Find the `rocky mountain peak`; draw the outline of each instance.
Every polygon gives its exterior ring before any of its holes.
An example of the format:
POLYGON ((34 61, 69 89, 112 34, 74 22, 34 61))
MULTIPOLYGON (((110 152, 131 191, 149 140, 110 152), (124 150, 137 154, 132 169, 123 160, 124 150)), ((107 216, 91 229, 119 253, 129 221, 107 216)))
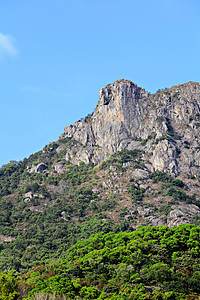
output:
POLYGON ((120 79, 106 86, 99 91, 99 100, 93 114, 88 116, 84 119, 66 127, 61 138, 72 138, 76 141, 70 148, 65 158, 77 164, 81 161, 99 163, 106 159, 113 153, 121 150, 125 148, 131 150, 136 149, 140 149, 144 151, 144 157, 148 163, 148 167, 152 170, 160 170, 169 172, 175 176, 182 173, 198 176, 200 163, 199 142, 200 112, 200 84, 195 82, 189 82, 181 85, 177 85, 169 89, 158 90, 157 93, 152 95, 134 83, 128 80, 120 79))
MULTIPOLYGON (((99 96, 100 100, 98 104, 107 105, 111 102, 117 100, 115 99, 120 99, 122 102, 124 99, 128 100, 136 98, 135 99, 137 100, 143 98, 144 96, 148 96, 148 94, 145 90, 140 87, 139 87, 134 83, 128 80, 121 79, 116 81, 112 84, 109 84, 103 88, 99 91, 99 96)), ((125 105, 128 103, 124 103, 125 105)))
MULTIPOLYGON (((64 133, 59 140, 46 145, 42 150, 19 162, 11 162, 1 168, 0 173, 0 213, 1 229, 0 233, 1 251, 1 269, 9 270, 16 266, 22 270, 37 260, 39 254, 43 261, 55 253, 56 257, 64 250, 78 240, 84 239, 89 235, 104 231, 107 232, 132 231, 140 225, 166 225, 170 227, 182 224, 200 224, 200 204, 199 200, 200 188, 200 84, 191 82, 168 89, 159 90, 154 95, 150 94, 130 81, 121 79, 101 89, 99 93, 99 99, 94 113, 65 128, 64 133)), ((46 264, 43 269, 46 273, 46 264)), ((180 227, 185 230, 186 226, 180 227)))

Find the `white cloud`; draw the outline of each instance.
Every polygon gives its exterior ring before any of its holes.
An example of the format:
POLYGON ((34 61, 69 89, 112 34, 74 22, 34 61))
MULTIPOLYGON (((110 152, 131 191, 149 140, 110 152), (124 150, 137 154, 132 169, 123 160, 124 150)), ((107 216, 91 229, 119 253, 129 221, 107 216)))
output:
POLYGON ((54 90, 47 87, 43 87, 28 85, 23 85, 21 88, 22 91, 24 92, 28 92, 40 94, 44 94, 54 96, 59 96, 68 97, 70 94, 67 92, 63 92, 54 90))
POLYGON ((1 57, 6 54, 11 55, 9 56, 13 56, 17 55, 18 51, 15 45, 15 39, 10 35, 5 35, 0 32, 0 57, 1 57))

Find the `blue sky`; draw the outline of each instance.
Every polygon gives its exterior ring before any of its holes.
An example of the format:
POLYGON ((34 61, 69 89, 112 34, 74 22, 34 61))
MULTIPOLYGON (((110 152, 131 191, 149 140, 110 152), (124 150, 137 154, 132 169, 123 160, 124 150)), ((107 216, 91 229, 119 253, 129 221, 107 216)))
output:
POLYGON ((0 124, 0 166, 12 160, 20 160, 43 148, 49 142, 57 140, 66 125, 70 124, 92 112, 98 100, 98 92, 100 88, 120 78, 128 79, 136 83, 152 93, 159 89, 191 81, 200 81, 200 20, 199 16, 200 4, 198 0, 73 0, 9 0, 0 2, 0 109, 1 113, 0 124))

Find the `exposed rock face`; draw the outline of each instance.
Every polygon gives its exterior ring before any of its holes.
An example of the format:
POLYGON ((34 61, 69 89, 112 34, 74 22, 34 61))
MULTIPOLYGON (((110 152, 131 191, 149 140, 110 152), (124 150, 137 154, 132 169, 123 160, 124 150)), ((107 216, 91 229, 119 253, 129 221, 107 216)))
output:
POLYGON ((65 128, 62 138, 68 137, 74 139, 77 143, 72 144, 69 149, 66 158, 76 164, 81 161, 99 163, 106 159, 113 153, 121 150, 125 148, 131 150, 136 148, 144 150, 144 157, 149 160, 149 165, 152 170, 161 170, 169 172, 175 176, 182 173, 196 176, 200 174, 200 147, 199 143, 200 113, 200 84, 191 82, 160 91, 153 95, 150 94, 132 82, 127 80, 118 80, 113 83, 101 89, 99 93, 99 101, 93 114, 78 122, 65 128))
POLYGON ((31 198, 29 199, 33 198, 33 193, 31 191, 24 194, 25 199, 26 198, 31 198))
POLYGON ((179 225, 183 223, 188 223, 189 225, 191 217, 197 215, 195 216, 199 216, 200 214, 200 210, 198 206, 191 204, 189 205, 181 206, 172 206, 172 210, 171 210, 167 219, 167 223, 169 227, 171 227, 179 225))
POLYGON ((34 172, 39 173, 43 173, 47 168, 47 167, 44 163, 40 163, 36 165, 31 167, 32 168, 28 171, 31 173, 34 172))
POLYGON ((64 173, 66 169, 64 165, 60 163, 58 163, 54 165, 54 167, 55 171, 59 174, 64 173))
POLYGON ((77 122, 72 126, 70 125, 65 128, 64 133, 64 137, 71 137, 83 145, 79 154, 79 150, 76 153, 77 158, 73 158, 69 151, 67 158, 71 158, 74 163, 81 160, 87 163, 90 161, 97 163, 102 161, 109 157, 111 153, 121 150, 124 148, 128 148, 132 149, 137 147, 139 143, 133 140, 140 127, 141 121, 145 114, 147 114, 148 100, 148 93, 130 81, 120 80, 100 90, 99 95, 100 100, 97 105, 94 113, 91 117, 87 117, 81 122, 77 122))
POLYGON ((169 173, 177 173, 177 166, 176 162, 177 154, 176 148, 172 142, 171 144, 168 140, 164 140, 159 142, 158 143, 154 150, 152 160, 152 164, 155 170, 163 170, 167 169, 171 172, 169 173))
POLYGON ((16 239, 12 237, 8 237, 3 235, 0 235, 0 243, 8 242, 12 242, 16 240, 16 239))

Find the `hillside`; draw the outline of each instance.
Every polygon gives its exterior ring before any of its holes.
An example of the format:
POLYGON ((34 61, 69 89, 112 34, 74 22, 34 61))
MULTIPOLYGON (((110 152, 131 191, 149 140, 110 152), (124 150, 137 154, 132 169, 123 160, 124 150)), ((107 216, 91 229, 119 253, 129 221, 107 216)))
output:
POLYGON ((151 299, 158 300, 199 300, 200 284, 199 279, 200 273, 199 258, 200 260, 199 249, 200 244, 199 240, 200 228, 193 225, 181 225, 170 229, 169 227, 161 226, 156 227, 152 226, 140 227, 135 231, 131 233, 109 233, 105 234, 101 233, 93 235, 88 239, 80 241, 68 250, 63 258, 56 261, 47 261, 35 262, 33 269, 23 275, 19 275, 12 271, 0 276, 0 293, 1 299, 21 299, 28 296, 26 299, 38 300, 51 300, 82 299, 86 300, 93 299, 109 299, 122 300, 126 299, 139 300, 151 299), (5 287, 9 288, 9 292, 5 293, 5 287))
POLYGON ((131 232, 135 230, 138 225, 166 225, 170 227, 184 223, 200 225, 200 204, 199 200, 200 188, 199 176, 200 172, 200 146, 199 141, 200 113, 200 84, 191 82, 160 91, 152 95, 128 80, 118 80, 100 90, 99 101, 93 114, 65 128, 64 132, 56 142, 52 142, 39 152, 20 162, 12 161, 0 169, 0 246, 1 254, 0 267, 2 271, 13 269, 22 272, 28 271, 35 261, 62 257, 66 250, 77 242, 99 232, 107 233, 111 231, 118 233, 122 231, 131 232))

